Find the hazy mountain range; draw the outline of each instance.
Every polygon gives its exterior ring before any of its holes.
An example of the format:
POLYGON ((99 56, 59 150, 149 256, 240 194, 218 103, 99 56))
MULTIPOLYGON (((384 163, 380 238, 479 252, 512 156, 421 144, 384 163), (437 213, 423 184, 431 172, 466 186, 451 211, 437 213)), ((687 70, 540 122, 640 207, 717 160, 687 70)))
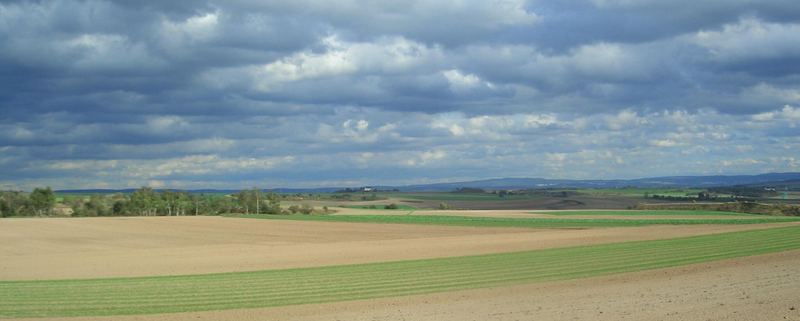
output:
MULTIPOLYGON (((535 178, 504 178, 469 181, 413 185, 401 186, 371 186, 380 190, 397 190, 407 192, 438 191, 451 191, 464 187, 490 189, 566 188, 616 188, 631 187, 646 188, 669 187, 710 187, 740 185, 798 185, 800 181, 800 173, 793 172, 791 173, 770 173, 754 175, 725 175, 703 176, 676 176, 630 179, 599 180, 557 179, 535 178)), ((311 193, 334 192, 347 187, 323 187, 321 188, 274 188, 265 190, 289 193, 311 193)), ((81 189, 79 190, 59 190, 56 192, 67 193, 100 193, 131 192, 135 189, 81 189)), ((189 191, 196 193, 233 193, 239 190, 195 189, 189 191)), ((358 188, 358 186, 352 186, 348 188, 358 188)))

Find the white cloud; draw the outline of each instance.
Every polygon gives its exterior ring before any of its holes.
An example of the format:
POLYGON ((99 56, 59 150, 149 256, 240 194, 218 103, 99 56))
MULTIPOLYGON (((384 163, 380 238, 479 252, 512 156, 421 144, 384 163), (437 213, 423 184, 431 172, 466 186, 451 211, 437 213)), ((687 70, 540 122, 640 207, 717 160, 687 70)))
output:
POLYGON ((789 105, 785 105, 782 109, 774 111, 766 112, 753 115, 752 118, 755 121, 761 122, 780 121, 788 121, 792 122, 800 120, 800 108, 796 108, 789 105))
POLYGON ((356 73, 369 74, 382 74, 405 73, 415 70, 419 66, 436 62, 442 55, 440 48, 434 46, 430 47, 423 44, 400 37, 382 37, 374 42, 349 42, 340 40, 336 35, 325 37, 321 42, 324 52, 317 52, 308 50, 295 53, 263 66, 250 67, 249 72, 256 83, 256 88, 263 91, 276 90, 280 84, 304 80, 347 75, 356 73))
POLYGON ((210 12, 189 17, 181 21, 172 21, 166 18, 162 18, 162 24, 161 35, 164 39, 165 45, 171 48, 179 44, 175 42, 206 42, 213 39, 218 36, 219 16, 219 12, 210 12))
POLYGON ((456 92, 464 92, 479 86, 482 84, 481 79, 473 74, 464 74, 458 70, 453 69, 451 70, 443 71, 442 73, 449 83, 452 90, 456 92))
POLYGON ((650 141, 650 145, 658 147, 672 147, 677 146, 680 144, 679 143, 673 140, 669 139, 655 139, 650 141))
POLYGON ((784 24, 765 22, 756 18, 743 18, 736 23, 723 26, 721 30, 707 30, 699 31, 694 35, 692 40, 695 44, 708 50, 712 59, 722 61, 734 61, 752 59, 764 59, 780 57, 788 55, 797 56, 800 52, 800 45, 796 40, 796 35, 800 33, 800 24, 784 24))
POLYGON ((637 112, 630 110, 624 110, 615 115, 607 118, 607 124, 610 129, 615 130, 619 130, 633 126, 637 126, 642 125, 647 123, 646 119, 638 116, 637 112))
POLYGON ((132 41, 123 35, 113 34, 82 34, 59 43, 54 43, 55 51, 63 55, 73 55, 72 68, 89 71, 143 70, 163 68, 166 64, 163 60, 152 54, 145 44, 132 41))

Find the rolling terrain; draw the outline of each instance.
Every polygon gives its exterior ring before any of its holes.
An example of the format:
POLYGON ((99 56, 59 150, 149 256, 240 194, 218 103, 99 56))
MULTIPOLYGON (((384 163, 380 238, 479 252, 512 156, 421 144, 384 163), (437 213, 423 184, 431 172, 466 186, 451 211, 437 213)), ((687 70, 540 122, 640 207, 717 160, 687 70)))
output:
MULTIPOLYGON (((60 319, 64 317, 118 319, 261 319, 281 319, 293 314, 297 319, 340 318, 365 319, 369 316, 396 319, 411 317, 424 320, 469 318, 507 320, 520 313, 554 317, 554 303, 540 304, 535 310, 526 298, 537 295, 542 288, 555 289, 555 297, 587 301, 571 288, 586 283, 588 292, 620 291, 633 294, 640 288, 666 281, 658 277, 662 272, 681 283, 694 277, 679 267, 718 266, 697 273, 714 273, 755 257, 775 258, 775 265, 754 265, 753 271, 763 270, 769 281, 782 265, 795 262, 800 244, 800 222, 796 219, 720 212, 606 211, 437 211, 378 210, 366 208, 344 208, 336 215, 258 215, 231 217, 38 218, 0 219, 0 317, 60 319), (401 308, 386 315, 374 302, 392 302, 401 308), (454 308, 482 298, 495 305, 479 304, 464 310, 454 308), (291 311, 281 317, 274 316, 281 311, 291 311), (621 284, 611 280, 630 279, 621 284), (316 311, 312 316, 302 311, 316 311)), ((767 281, 756 275, 739 281, 745 289, 767 281)), ((660 297, 677 297, 676 289, 668 289, 660 297)), ((608 302, 599 305, 612 314, 616 306, 608 302)), ((723 304, 734 304, 737 298, 726 298, 723 304)), ((701 315, 688 313, 689 320, 701 315)), ((775 291, 787 291, 783 285, 775 291)))

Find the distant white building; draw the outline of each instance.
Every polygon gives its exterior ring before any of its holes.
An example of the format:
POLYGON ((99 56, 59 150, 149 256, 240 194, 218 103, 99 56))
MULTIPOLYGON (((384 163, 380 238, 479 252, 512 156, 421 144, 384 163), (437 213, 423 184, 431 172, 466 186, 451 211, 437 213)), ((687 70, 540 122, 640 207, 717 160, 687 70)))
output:
POLYGON ((369 186, 365 187, 362 187, 361 190, 363 192, 371 192, 375 191, 375 188, 371 187, 367 187, 369 186))

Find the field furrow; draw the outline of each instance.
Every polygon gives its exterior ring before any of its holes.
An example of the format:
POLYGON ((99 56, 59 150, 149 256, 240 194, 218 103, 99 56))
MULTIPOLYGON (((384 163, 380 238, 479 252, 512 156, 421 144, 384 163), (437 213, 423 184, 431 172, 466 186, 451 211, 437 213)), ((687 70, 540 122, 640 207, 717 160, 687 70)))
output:
POLYGON ((463 257, 264 271, 183 276, 122 278, 76 280, 12 281, 0 282, 0 317, 34 317, 144 314, 277 306, 406 295, 461 289, 498 286, 523 282, 551 281, 674 266, 728 258, 776 252, 800 248, 800 227, 786 227, 663 240, 633 242, 463 257))

